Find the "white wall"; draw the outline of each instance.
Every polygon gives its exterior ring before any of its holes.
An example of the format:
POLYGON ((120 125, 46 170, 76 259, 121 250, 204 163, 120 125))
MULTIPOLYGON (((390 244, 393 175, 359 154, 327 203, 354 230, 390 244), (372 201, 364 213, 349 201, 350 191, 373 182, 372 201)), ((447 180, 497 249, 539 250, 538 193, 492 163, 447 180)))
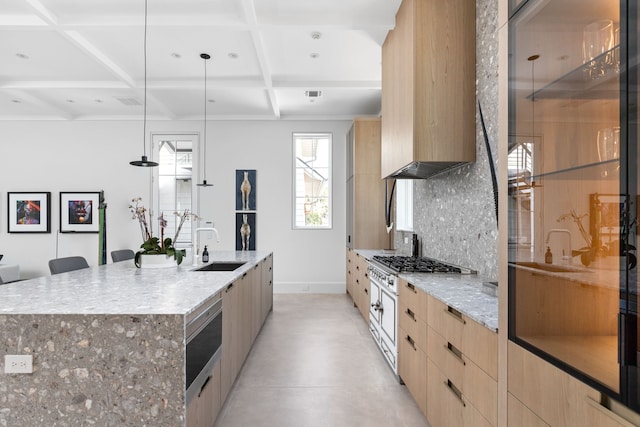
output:
MULTIPOLYGON (((345 135, 350 123, 346 121, 209 121, 208 125, 207 180, 215 186, 200 189, 200 215, 208 220, 214 220, 222 238, 220 243, 204 239, 211 249, 235 250, 235 169, 257 169, 257 248, 274 252, 274 288, 276 292, 344 292, 345 178, 345 135), (292 192, 292 132, 333 132, 333 229, 324 231, 299 231, 291 228, 292 192)), ((142 127, 140 122, 3 122, 0 150, 0 253, 4 255, 3 263, 20 264, 22 279, 49 274, 47 261, 56 256, 84 255, 92 266, 98 263, 98 234, 59 234, 59 191, 104 191, 107 204, 107 251, 123 248, 137 249, 141 242, 137 223, 131 219, 128 207, 131 198, 140 196, 149 204, 149 169, 130 166, 128 162, 142 155, 142 127), (52 195, 52 222, 50 234, 9 234, 7 228, 7 191, 50 191, 52 195)), ((201 132, 202 122, 147 122, 148 132, 186 133, 201 132)))

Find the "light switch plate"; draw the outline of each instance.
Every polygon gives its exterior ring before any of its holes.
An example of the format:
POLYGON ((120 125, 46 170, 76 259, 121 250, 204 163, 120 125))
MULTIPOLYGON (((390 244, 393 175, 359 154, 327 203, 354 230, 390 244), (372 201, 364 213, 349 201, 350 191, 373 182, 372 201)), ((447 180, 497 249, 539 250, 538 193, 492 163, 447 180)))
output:
POLYGON ((4 371, 6 374, 33 373, 33 355, 5 355, 4 360, 5 362, 4 367, 4 371))

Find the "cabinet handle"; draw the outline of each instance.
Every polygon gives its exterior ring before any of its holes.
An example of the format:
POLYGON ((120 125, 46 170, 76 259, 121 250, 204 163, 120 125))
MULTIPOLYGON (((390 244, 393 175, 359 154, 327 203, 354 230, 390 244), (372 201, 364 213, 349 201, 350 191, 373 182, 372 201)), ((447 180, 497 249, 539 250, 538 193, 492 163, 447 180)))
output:
POLYGON ((211 375, 209 375, 201 387, 200 391, 198 395, 198 397, 200 397, 206 387, 211 379, 211 375))
POLYGON ((449 352, 460 362, 465 366, 466 366, 466 362, 464 360, 462 356, 462 352, 449 342, 447 342, 447 345, 443 347, 449 352))
POLYGON ((366 294, 368 294, 368 289, 364 288, 365 295, 366 294))
POLYGON ((406 314, 415 322, 417 322, 417 320, 415 314, 411 309, 407 308, 406 310, 406 314))
POLYGON ((226 292, 230 291, 231 289, 234 285, 233 283, 232 283, 228 285, 225 291, 226 292))
POLYGON ((359 270, 359 266, 356 266, 356 269, 359 270))
POLYGON ((407 334, 406 339, 412 347, 414 350, 418 350, 416 348, 415 341, 408 335, 407 334))
POLYGON ((445 313, 446 313, 464 324, 466 324, 466 322, 463 318, 461 312, 457 310, 450 306, 446 306, 448 308, 444 309, 445 313))
POLYGON ((444 385, 453 393, 463 406, 463 407, 467 407, 463 399, 461 391, 450 381, 452 380, 447 379, 447 381, 444 381, 444 385))
POLYGON ((417 293, 417 292, 414 285, 410 283, 406 283, 406 287, 414 293, 418 294, 417 293))

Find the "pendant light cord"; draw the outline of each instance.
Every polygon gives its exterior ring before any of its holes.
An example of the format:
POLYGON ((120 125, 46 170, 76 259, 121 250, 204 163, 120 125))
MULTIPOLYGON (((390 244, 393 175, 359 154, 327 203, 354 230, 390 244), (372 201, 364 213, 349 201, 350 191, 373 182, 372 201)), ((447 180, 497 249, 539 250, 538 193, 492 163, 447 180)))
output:
POLYGON ((204 117, 204 131, 203 164, 204 168, 203 175, 203 182, 206 183, 206 164, 207 142, 207 64, 207 59, 209 58, 204 57, 204 117))
POLYGON ((147 12, 147 4, 148 0, 145 0, 145 10, 144 17, 145 15, 144 26, 144 49, 143 53, 144 65, 144 105, 143 109, 144 113, 143 122, 143 153, 146 158, 146 128, 147 106, 147 12))

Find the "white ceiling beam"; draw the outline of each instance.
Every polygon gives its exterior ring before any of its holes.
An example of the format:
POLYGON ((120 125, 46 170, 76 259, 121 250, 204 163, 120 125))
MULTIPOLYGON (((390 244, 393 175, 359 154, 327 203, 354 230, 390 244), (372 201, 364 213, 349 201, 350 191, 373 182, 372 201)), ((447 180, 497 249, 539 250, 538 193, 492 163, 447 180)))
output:
POLYGON ((57 16, 43 5, 40 1, 36 0, 25 0, 26 3, 30 5, 33 10, 35 11, 36 15, 48 24, 54 26, 58 24, 58 20, 57 16))
POLYGON ((271 74, 266 56, 264 44, 262 36, 257 27, 257 18, 254 5, 253 0, 242 0, 242 6, 247 22, 251 27, 251 34, 254 45, 255 45, 256 53, 269 99, 270 104, 275 117, 279 119, 281 114, 273 86, 271 74))
MULTIPOLYGON (((3 81, 0 88, 7 89, 128 89, 132 86, 120 81, 53 81, 14 80, 10 81, 3 81)), ((297 88, 332 89, 330 88, 357 89, 367 90, 381 88, 381 80, 365 81, 296 81, 276 80, 271 82, 274 89, 297 88)), ((248 89, 265 89, 264 79, 209 79, 207 83, 209 89, 223 90, 243 88, 248 89)), ((153 90, 201 90, 202 82, 190 81, 160 80, 147 81, 147 88, 153 90)), ((135 86, 139 89, 139 83, 135 86)))

